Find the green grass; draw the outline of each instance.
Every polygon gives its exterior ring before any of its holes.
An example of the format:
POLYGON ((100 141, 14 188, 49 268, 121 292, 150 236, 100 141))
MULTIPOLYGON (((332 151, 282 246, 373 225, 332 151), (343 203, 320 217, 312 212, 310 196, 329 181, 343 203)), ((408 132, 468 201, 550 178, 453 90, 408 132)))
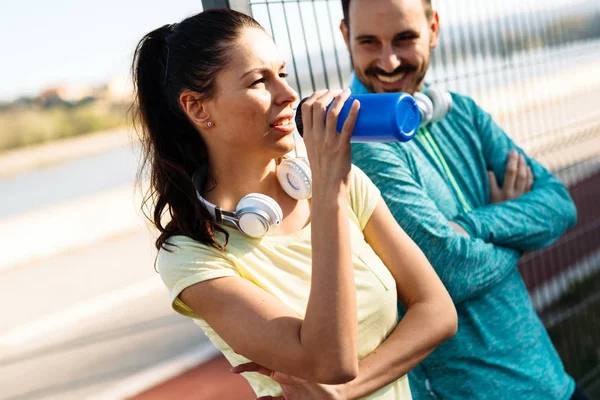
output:
POLYGON ((125 126, 126 120, 127 105, 109 105, 95 102, 77 106, 57 106, 46 109, 23 108, 19 109, 5 109, 0 112, 0 152, 59 139, 125 126))

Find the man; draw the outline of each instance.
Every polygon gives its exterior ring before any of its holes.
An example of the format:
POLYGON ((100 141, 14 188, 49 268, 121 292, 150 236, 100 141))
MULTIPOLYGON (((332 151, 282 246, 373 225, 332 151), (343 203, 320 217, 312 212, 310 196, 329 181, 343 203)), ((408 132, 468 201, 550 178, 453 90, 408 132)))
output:
MULTIPOLYGON (((537 162, 527 157, 472 99, 452 93, 453 110, 441 121, 422 128, 410 143, 385 143, 353 144, 353 162, 366 172, 378 187, 396 219, 425 253, 448 289, 457 307, 459 322, 458 334, 438 348, 408 375, 414 398, 539 400, 580 398, 572 378, 568 375, 531 303, 523 281, 516 267, 522 253, 547 246, 576 223, 576 210, 566 188, 537 162)), ((425 75, 429 66, 431 49, 437 46, 439 31, 439 14, 432 9, 431 0, 342 0, 344 18, 340 27, 351 55, 355 74, 350 86, 354 93, 414 92, 423 90, 425 75)))

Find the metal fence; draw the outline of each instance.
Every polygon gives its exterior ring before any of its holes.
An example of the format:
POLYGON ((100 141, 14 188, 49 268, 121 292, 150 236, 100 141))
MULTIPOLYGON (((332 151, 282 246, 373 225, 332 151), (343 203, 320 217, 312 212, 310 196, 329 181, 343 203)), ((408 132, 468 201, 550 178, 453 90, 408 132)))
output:
MULTIPOLYGON (((600 106, 600 3, 596 0, 506 0, 502 2, 485 2, 478 0, 434 0, 433 5, 440 13, 441 26, 440 45, 434 50, 427 80, 433 84, 471 96, 496 119, 517 144, 555 173, 569 188, 578 209, 578 224, 551 247, 524 255, 519 266, 535 306, 564 362, 567 370, 592 397, 600 399, 600 106)), ((342 17, 341 2, 337 0, 204 0, 204 8, 231 7, 251 14, 270 32, 288 65, 292 84, 303 98, 318 89, 346 87, 351 73, 351 62, 338 27, 342 17)))

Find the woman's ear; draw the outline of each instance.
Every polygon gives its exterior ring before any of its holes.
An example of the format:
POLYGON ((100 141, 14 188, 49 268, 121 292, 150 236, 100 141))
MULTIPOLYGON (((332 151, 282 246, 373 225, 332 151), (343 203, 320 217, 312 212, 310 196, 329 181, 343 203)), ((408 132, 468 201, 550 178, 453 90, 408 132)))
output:
POLYGON ((211 127, 213 124, 210 119, 210 115, 207 111, 206 106, 204 101, 200 99, 197 93, 189 91, 185 91, 180 94, 179 101, 180 105, 185 113, 192 123, 201 127, 211 127))

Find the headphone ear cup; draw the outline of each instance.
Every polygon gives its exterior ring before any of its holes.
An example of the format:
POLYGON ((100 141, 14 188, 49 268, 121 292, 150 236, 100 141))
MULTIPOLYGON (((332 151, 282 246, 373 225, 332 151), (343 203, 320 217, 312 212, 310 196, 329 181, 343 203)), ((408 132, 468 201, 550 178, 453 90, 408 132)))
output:
POLYGON ((431 121, 432 123, 437 122, 443 119, 450 111, 452 107, 452 99, 450 94, 446 91, 433 87, 428 87, 425 93, 430 99, 433 105, 433 112, 431 121))
POLYGON ((312 194, 312 175, 309 163, 307 158, 294 158, 290 159, 284 159, 277 168, 277 177, 281 186, 289 196, 297 200, 301 200, 310 198, 312 194))
POLYGON ((240 229, 246 234, 253 237, 263 237, 272 227, 280 224, 283 218, 283 213, 277 202, 268 196, 258 193, 250 193, 241 199, 236 208, 236 214, 238 214, 240 229))
POLYGON ((421 125, 423 126, 427 125, 432 122, 434 111, 434 105, 429 97, 425 94, 421 92, 414 92, 413 97, 417 103, 419 109, 421 114, 421 125))

